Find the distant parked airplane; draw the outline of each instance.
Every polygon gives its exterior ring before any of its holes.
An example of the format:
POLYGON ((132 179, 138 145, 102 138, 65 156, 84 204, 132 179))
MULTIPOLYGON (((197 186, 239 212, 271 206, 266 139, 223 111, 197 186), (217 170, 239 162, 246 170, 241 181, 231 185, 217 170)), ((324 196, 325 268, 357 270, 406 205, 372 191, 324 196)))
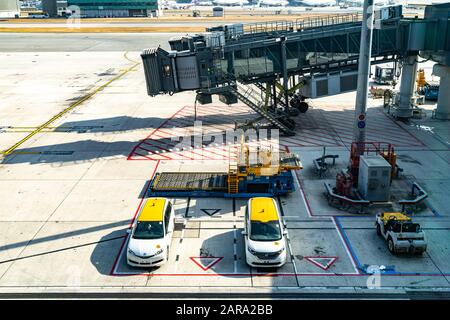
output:
POLYGON ((223 6, 240 6, 247 5, 249 2, 246 0, 212 0, 212 2, 214 5, 223 6))
POLYGON ((287 0, 260 0, 257 5, 257 6, 262 7, 268 7, 272 6, 279 7, 283 7, 289 5, 289 1, 287 0))
MULTIPOLYGON (((362 7, 364 1, 362 0, 345 0, 341 2, 345 3, 347 5, 354 7, 362 7)), ((374 4, 377 6, 382 6, 395 3, 395 1, 391 0, 374 0, 374 4)))
POLYGON ((161 2, 163 10, 164 9, 187 9, 195 5, 193 2, 189 3, 179 3, 173 0, 167 0, 161 2))
POLYGON ((333 6, 337 4, 335 0, 295 0, 294 2, 299 5, 316 7, 320 7, 333 6))

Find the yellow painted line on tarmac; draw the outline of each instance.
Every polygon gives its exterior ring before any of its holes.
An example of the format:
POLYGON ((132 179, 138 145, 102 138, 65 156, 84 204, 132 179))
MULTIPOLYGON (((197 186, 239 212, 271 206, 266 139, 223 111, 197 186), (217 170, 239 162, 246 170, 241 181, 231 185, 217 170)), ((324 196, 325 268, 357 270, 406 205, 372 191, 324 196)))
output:
POLYGON ((201 26, 169 27, 169 26, 140 27, 87 27, 72 28, 70 27, 2 27, 0 24, 0 33, 159 33, 163 32, 170 33, 192 33, 205 31, 205 27, 201 26))
MULTIPOLYGON (((28 151, 30 152, 26 151, 14 151, 11 153, 9 154, 16 155, 35 155, 42 154, 42 152, 34 152, 28 151)), ((3 152, 2 153, 3 155, 3 152)))
MULTIPOLYGON (((12 153, 20 146, 38 133, 47 128, 54 122, 71 111, 75 108, 91 98, 96 94, 101 91, 115 81, 121 78, 140 64, 136 61, 133 65, 124 71, 101 86, 86 95, 82 97, 65 109, 54 116, 31 132, 25 137, 19 141, 9 148, 1 152, 0 153, 4 155, 9 155, 12 153)), ((129 61, 131 61, 127 56, 125 52, 124 57, 129 61)))
POLYGON ((138 65, 139 63, 140 65, 140 62, 133 60, 128 57, 128 52, 125 52, 124 57, 125 59, 129 61, 138 65))

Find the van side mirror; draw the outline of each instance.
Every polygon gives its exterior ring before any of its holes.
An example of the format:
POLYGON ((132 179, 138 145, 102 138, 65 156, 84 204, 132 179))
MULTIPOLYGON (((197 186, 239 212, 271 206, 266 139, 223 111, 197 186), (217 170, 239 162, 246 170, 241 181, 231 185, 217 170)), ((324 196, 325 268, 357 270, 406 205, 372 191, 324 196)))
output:
POLYGON ((287 230, 283 230, 283 235, 287 235, 288 233, 288 231, 287 230))
POLYGON ((130 228, 126 230, 127 234, 131 234, 131 230, 133 229, 130 228))
POLYGON ((247 236, 247 231, 244 230, 240 233, 244 236, 247 236))

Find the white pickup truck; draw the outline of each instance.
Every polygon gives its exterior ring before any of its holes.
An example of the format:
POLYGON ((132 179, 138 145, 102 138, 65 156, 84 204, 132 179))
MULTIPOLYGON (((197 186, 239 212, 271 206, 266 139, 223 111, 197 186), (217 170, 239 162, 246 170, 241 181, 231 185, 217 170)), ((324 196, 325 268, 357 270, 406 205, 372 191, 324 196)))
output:
POLYGON ((384 212, 376 215, 376 226, 377 234, 383 237, 387 242, 389 251, 394 254, 403 252, 421 254, 426 251, 427 245, 425 234, 421 227, 418 223, 413 223, 410 217, 398 212, 384 212))

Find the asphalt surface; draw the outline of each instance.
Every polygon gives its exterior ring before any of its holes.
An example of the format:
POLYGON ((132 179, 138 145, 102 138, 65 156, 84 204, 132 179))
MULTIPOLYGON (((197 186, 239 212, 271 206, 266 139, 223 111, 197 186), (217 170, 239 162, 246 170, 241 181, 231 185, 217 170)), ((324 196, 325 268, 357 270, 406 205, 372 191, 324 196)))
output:
POLYGON ((77 52, 88 51, 92 52, 117 51, 140 51, 145 48, 161 45, 162 48, 169 49, 168 40, 172 37, 179 36, 183 34, 171 33, 127 33, 87 34, 79 33, 73 34, 43 33, 5 33, 0 35, 0 52, 77 52))

